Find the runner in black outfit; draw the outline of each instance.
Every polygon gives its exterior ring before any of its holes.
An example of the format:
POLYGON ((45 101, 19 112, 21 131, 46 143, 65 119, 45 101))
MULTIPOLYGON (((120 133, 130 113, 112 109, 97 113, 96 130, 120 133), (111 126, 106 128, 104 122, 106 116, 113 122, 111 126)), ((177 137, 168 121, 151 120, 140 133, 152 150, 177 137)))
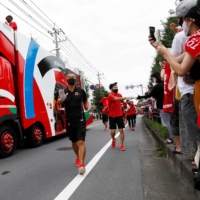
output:
POLYGON ((86 130, 86 122, 84 113, 84 109, 87 110, 89 109, 89 104, 87 100, 86 94, 84 90, 75 86, 76 78, 75 74, 71 73, 70 72, 67 76, 67 80, 68 86, 65 94, 63 89, 59 91, 61 102, 62 100, 65 106, 66 114, 67 132, 72 142, 72 147, 77 157, 75 163, 78 168, 79 174, 84 174, 86 170, 85 169, 84 161, 86 152, 85 142, 86 130))

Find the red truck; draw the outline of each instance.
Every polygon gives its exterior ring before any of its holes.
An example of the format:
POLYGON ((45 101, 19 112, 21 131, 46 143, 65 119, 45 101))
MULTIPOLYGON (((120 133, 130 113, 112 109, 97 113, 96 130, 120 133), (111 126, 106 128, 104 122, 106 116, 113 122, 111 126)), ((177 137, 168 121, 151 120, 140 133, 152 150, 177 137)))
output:
POLYGON ((48 52, 31 39, 26 37, 19 32, 14 30, 0 21, 0 157, 8 157, 13 154, 17 146, 23 146, 25 140, 31 147, 37 147, 41 146, 44 140, 57 135, 66 133, 66 129, 59 129, 55 130, 54 105, 54 95, 56 86, 58 85, 66 87, 65 64, 62 60, 48 52))

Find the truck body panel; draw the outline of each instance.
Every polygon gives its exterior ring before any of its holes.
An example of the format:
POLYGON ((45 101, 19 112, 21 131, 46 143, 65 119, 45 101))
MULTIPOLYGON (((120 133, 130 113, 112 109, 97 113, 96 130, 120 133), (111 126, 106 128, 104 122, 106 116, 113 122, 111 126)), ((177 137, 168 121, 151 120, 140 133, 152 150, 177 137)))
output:
MULTIPOLYGON (((15 139, 15 130, 19 126, 16 135, 22 137, 17 140, 23 140, 23 136, 27 134, 33 134, 37 142, 43 134, 46 139, 56 135, 65 133, 67 130, 55 130, 54 103, 54 96, 56 84, 67 87, 65 72, 65 64, 63 61, 46 50, 30 38, 25 37, 24 35, 17 31, 12 31, 14 30, 0 21, 0 135, 3 139, 3 146, 0 145, 0 154, 6 157, 12 149, 12 145, 16 146, 14 139, 15 139), (4 125, 8 128, 7 133, 4 127, 4 131, 2 134, 1 130, 4 125), (13 124, 17 122, 17 126, 13 124), (42 135, 40 131, 44 131, 42 135)), ((92 123, 91 119, 87 121, 87 125, 92 123)))

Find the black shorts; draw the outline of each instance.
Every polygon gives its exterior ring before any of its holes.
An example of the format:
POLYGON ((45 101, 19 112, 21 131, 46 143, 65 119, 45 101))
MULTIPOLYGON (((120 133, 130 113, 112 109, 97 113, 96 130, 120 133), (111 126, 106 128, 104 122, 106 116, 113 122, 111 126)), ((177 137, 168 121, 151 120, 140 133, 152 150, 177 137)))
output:
POLYGON ((102 114, 102 122, 108 122, 108 115, 106 114, 102 114))
POLYGON ((116 129, 116 124, 118 128, 118 129, 122 129, 125 128, 123 118, 123 116, 118 116, 120 117, 109 117, 109 129, 116 129))
POLYGON ((74 143, 80 140, 85 141, 86 133, 86 122, 84 121, 80 121, 78 122, 67 122, 67 134, 69 137, 69 138, 72 142, 73 143, 74 143))
POLYGON ((132 115, 127 115, 127 120, 129 120, 127 121, 132 120, 132 115))
POLYGON ((136 118, 136 114, 133 114, 132 117, 135 121, 136 118))

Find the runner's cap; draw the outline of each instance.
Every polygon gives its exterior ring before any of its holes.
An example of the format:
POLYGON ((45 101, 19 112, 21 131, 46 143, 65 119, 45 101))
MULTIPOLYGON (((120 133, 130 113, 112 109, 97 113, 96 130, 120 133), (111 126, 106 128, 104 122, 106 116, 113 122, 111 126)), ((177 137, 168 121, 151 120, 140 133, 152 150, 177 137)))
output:
POLYGON ((109 87, 110 91, 116 84, 117 86, 117 82, 110 84, 109 87))

